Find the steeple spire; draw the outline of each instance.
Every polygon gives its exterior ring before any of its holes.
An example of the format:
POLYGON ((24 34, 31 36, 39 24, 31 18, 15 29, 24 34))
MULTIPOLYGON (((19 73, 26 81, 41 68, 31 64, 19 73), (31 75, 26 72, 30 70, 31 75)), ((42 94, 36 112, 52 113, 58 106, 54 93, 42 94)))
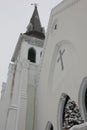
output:
POLYGON ((32 17, 31 17, 29 25, 27 26, 27 30, 25 34, 31 36, 36 37, 40 39, 45 39, 45 34, 43 33, 45 33, 43 28, 42 28, 39 16, 37 8, 37 4, 33 4, 35 5, 35 7, 32 17))

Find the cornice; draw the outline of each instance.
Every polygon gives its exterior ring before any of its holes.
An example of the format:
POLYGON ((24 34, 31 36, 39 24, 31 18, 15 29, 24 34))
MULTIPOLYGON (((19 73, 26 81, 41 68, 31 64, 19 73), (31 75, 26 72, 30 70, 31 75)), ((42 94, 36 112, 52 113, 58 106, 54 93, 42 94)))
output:
POLYGON ((65 0, 52 9, 51 16, 55 15, 60 13, 73 6, 79 2, 81 0, 65 0))
POLYGON ((42 48, 44 44, 44 40, 39 39, 25 35, 26 34, 20 34, 17 44, 15 48, 15 50, 11 59, 12 63, 13 62, 16 60, 19 53, 21 47, 22 41, 27 41, 28 44, 29 42, 29 44, 37 46, 42 48))
POLYGON ((26 42, 32 45, 38 46, 39 47, 43 47, 44 43, 44 40, 43 40, 36 38, 28 36, 24 34, 23 35, 23 39, 26 41, 28 41, 26 42))

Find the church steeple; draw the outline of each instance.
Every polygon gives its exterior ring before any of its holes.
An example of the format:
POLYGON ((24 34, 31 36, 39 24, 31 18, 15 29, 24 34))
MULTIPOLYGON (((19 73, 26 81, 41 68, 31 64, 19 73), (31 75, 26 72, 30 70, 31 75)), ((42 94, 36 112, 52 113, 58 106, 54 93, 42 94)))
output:
POLYGON ((35 7, 32 17, 31 17, 29 25, 27 26, 27 30, 25 34, 29 36, 37 37, 37 38, 41 39, 45 39, 45 35, 44 32, 45 34, 44 29, 41 25, 41 24, 38 12, 36 3, 35 6, 35 7))

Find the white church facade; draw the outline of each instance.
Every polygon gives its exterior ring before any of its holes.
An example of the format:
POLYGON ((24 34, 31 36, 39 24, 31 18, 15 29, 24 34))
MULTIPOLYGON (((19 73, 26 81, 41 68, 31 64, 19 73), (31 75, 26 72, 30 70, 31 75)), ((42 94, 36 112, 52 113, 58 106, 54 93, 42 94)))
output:
POLYGON ((2 89, 2 94, 0 104, 0 130, 70 130, 87 130, 87 70, 87 62, 86 58, 87 54, 87 12, 86 14, 87 8, 87 0, 65 0, 52 9, 48 25, 47 33, 46 34, 46 39, 44 29, 41 25, 38 13, 37 7, 35 4, 35 8, 26 32, 24 34, 20 34, 15 50, 10 63, 9 68, 7 82, 3 84, 2 89))

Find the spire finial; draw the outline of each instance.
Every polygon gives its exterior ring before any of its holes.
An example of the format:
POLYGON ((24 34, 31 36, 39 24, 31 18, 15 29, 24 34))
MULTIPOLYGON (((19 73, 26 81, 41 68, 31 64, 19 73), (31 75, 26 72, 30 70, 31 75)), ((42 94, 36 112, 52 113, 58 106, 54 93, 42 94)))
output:
POLYGON ((31 5, 33 5, 35 7, 39 6, 38 5, 38 3, 31 3, 31 5))
POLYGON ((41 39, 45 39, 45 35, 43 31, 43 28, 42 28, 39 16, 37 6, 39 4, 35 3, 32 3, 30 4, 34 6, 34 10, 31 18, 30 21, 29 25, 27 26, 27 30, 25 34, 31 36, 36 37, 41 39))

